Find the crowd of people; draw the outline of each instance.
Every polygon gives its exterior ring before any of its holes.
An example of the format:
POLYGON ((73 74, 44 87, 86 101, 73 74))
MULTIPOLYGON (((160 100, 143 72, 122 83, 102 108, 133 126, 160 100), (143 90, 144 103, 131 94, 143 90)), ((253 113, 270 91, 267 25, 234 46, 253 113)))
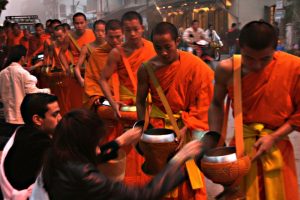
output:
MULTIPOLYGON (((3 105, 4 118, 0 125, 0 135, 3 148, 0 166, 0 183, 3 199, 163 199, 206 199, 207 195, 204 176, 199 170, 202 157, 206 150, 216 147, 225 123, 224 102, 226 98, 236 100, 233 88, 234 84, 238 84, 241 88, 245 151, 252 159, 251 171, 241 180, 240 187, 248 200, 279 199, 298 199, 298 185, 294 154, 288 135, 294 130, 299 130, 300 124, 300 58, 284 52, 276 51, 279 36, 273 26, 263 21, 251 21, 239 31, 234 23, 228 33, 232 39, 230 46, 231 57, 220 62, 215 72, 202 60, 192 53, 178 50, 180 36, 176 27, 170 22, 159 22, 152 31, 151 42, 143 37, 144 28, 142 16, 133 10, 124 14, 121 19, 101 20, 94 21, 93 30, 87 29, 87 20, 84 13, 75 13, 73 17, 74 29, 56 19, 47 20, 45 30, 42 24, 36 24, 34 36, 25 30, 21 30, 17 23, 6 23, 0 29, 0 47, 2 52, 0 78, 0 100, 3 105), (144 157, 136 151, 142 132, 148 128, 171 128, 176 134, 177 152, 169 161, 163 170, 154 176, 147 175, 143 169, 144 157), (109 179, 96 168, 98 163, 107 161, 103 146, 112 146, 111 153, 116 153, 121 147, 126 153, 126 167, 124 182, 116 182, 109 179), (202 185, 198 187, 192 187, 192 178, 199 175, 202 185), (193 157, 197 165, 191 169, 185 163, 193 157), (144 120, 145 124, 143 128, 133 126, 137 120, 144 120), (241 83, 235 82, 236 69, 240 69, 241 83), (236 45, 240 48, 241 57, 235 55, 236 45), (44 59, 36 59, 41 53, 44 59), (202 137, 195 140, 200 131, 202 137)), ((191 27, 184 31, 182 38, 193 47, 200 39, 219 42, 220 38, 211 25, 205 32, 199 27, 199 22, 194 20, 191 27)))

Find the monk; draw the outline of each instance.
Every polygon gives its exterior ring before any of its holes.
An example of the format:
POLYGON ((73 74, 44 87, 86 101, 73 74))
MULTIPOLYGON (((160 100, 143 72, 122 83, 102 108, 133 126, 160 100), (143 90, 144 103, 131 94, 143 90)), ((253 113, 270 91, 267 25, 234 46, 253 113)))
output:
MULTIPOLYGON (((109 52, 114 48, 121 45, 123 40, 123 36, 121 24, 119 20, 114 19, 110 20, 106 23, 105 29, 105 33, 106 43, 98 48, 92 52, 89 59, 89 63, 87 66, 85 74, 85 85, 84 83, 85 93, 84 104, 90 109, 97 109, 97 112, 104 121, 106 125, 107 129, 107 137, 104 141, 110 141, 116 138, 119 134, 118 129, 121 127, 119 122, 116 119, 106 118, 106 112, 109 107, 103 105, 104 95, 102 91, 100 86, 99 81, 101 75, 101 71, 102 71, 106 63, 109 52)), ((109 81, 111 88, 113 94, 113 83, 111 79, 109 81)))
MULTIPOLYGON (((94 41, 95 40, 95 36, 92 30, 87 29, 87 20, 84 14, 79 12, 73 15, 73 23, 76 30, 68 32, 68 38, 63 45, 60 50, 59 57, 66 71, 70 78, 69 83, 68 83, 71 96, 69 97, 71 106, 68 110, 74 108, 78 108, 82 107, 83 87, 75 80, 75 75, 72 67, 78 63, 81 49, 83 46, 94 41), (68 50, 71 60, 71 68, 67 60, 66 53, 68 50)), ((84 71, 84 68, 81 69, 84 71)))
POLYGON ((84 80, 82 76, 81 77, 80 69, 84 64, 85 61, 89 59, 88 58, 93 51, 97 48, 98 48, 105 43, 105 21, 101 20, 98 20, 94 22, 93 26, 93 30, 96 37, 95 41, 92 42, 82 46, 80 53, 80 55, 77 63, 74 69, 75 75, 79 83, 83 88, 84 85, 84 80))
POLYGON ((27 50, 28 52, 29 46, 29 39, 31 36, 31 34, 29 30, 28 29, 24 29, 23 31, 23 35, 24 35, 21 40, 20 43, 20 44, 24 46, 27 50))
POLYGON ((30 37, 29 40, 29 47, 27 56, 28 58, 28 63, 30 63, 32 59, 33 58, 39 54, 44 52, 44 45, 45 41, 50 37, 47 33, 46 35, 43 24, 39 23, 38 23, 34 25, 35 30, 35 34, 30 37))
POLYGON ((53 51, 52 51, 55 39, 56 39, 54 33, 54 28, 62 23, 61 22, 61 21, 57 19, 53 19, 51 20, 50 20, 47 33, 50 37, 45 40, 44 45, 44 61, 43 65, 45 66, 52 65, 52 62, 54 58, 53 55, 53 51))
MULTIPOLYGON (((101 74, 100 81, 100 85, 105 96, 108 100, 116 116, 121 122, 123 126, 128 127, 132 126, 137 119, 136 112, 123 112, 124 116, 122 116, 120 110, 119 111, 120 105, 126 104, 130 106, 135 105, 135 99, 137 84, 137 71, 141 64, 155 55, 155 51, 151 42, 144 39, 142 37, 144 30, 142 23, 142 18, 140 14, 134 11, 129 11, 122 16, 121 23, 126 42, 120 47, 115 48, 111 50, 108 56, 107 62, 101 74), (116 92, 112 96, 111 87, 108 82, 109 80, 116 71, 119 85, 115 84, 116 92)), ((146 179, 144 179, 145 176, 141 170, 141 165, 144 159, 131 147, 127 152, 127 157, 125 179, 126 184, 140 184, 145 183, 146 179)), ((111 118, 114 118, 113 113, 111 118)))
MULTIPOLYGON (((189 53, 177 50, 177 45, 180 43, 177 29, 173 24, 166 22, 161 22, 153 29, 152 38, 157 55, 152 58, 139 68, 138 73, 137 110, 139 120, 145 119, 146 103, 146 99, 149 92, 152 98, 152 107, 150 115, 150 124, 156 128, 168 128, 172 129, 175 127, 170 127, 170 122, 165 110, 161 100, 149 75, 147 67, 152 69, 165 95, 180 129, 180 135, 178 135, 179 144, 178 148, 182 148, 185 138, 192 138, 193 131, 201 132, 208 131, 208 109, 212 98, 213 84, 213 71, 201 60, 197 57, 189 53)), ((177 199, 183 200, 188 199, 206 199, 206 192, 205 187, 194 191, 190 188, 189 183, 185 183, 179 187, 177 199)))
MULTIPOLYGON (((243 116, 244 142, 245 154, 252 158, 252 163, 250 171, 243 179, 241 183, 242 190, 247 196, 246 200, 298 199, 298 189, 294 155, 292 146, 289 140, 288 135, 294 130, 299 130, 300 124, 300 87, 299 83, 300 65, 300 58, 291 55, 283 52, 275 51, 278 39, 275 29, 269 23, 262 21, 252 21, 244 26, 239 37, 239 41, 241 50, 241 61, 238 66, 241 68, 242 112, 243 116)), ((233 59, 229 58, 220 62, 215 74, 215 80, 214 97, 209 110, 209 124, 210 130, 220 132, 222 127, 224 111, 223 111, 225 95, 234 101, 233 94, 233 59)))
POLYGON ((8 47, 11 47, 16 45, 20 45, 20 42, 23 36, 24 36, 19 24, 17 23, 12 23, 11 28, 12 26, 12 34, 10 35, 8 35, 8 39, 7 43, 8 47))

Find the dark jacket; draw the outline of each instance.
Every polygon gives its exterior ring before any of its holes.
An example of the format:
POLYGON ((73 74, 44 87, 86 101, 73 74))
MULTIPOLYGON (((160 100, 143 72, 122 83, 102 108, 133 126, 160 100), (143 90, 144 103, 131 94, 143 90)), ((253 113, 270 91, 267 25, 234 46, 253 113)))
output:
POLYGON ((19 190, 27 189, 30 185, 34 183, 40 171, 43 161, 44 154, 51 145, 52 142, 50 137, 45 133, 38 130, 37 128, 28 126, 25 125, 18 130, 15 137, 14 142, 6 157, 4 161, 4 168, 6 176, 11 185, 16 189, 19 190))
POLYGON ((45 187, 48 192, 50 199, 61 200, 71 199, 74 200, 95 200, 93 199, 118 200, 122 199, 139 200, 141 199, 146 200, 153 199, 157 200, 158 199, 184 181, 186 177, 186 172, 181 167, 180 163, 171 163, 149 183, 147 185, 138 187, 127 186, 119 182, 113 182, 109 180, 102 174, 98 170, 93 164, 87 163, 66 162, 58 167, 53 168, 53 166, 50 167, 51 173, 44 168, 43 176, 45 184, 45 187), (47 176, 44 176, 46 172, 47 176))

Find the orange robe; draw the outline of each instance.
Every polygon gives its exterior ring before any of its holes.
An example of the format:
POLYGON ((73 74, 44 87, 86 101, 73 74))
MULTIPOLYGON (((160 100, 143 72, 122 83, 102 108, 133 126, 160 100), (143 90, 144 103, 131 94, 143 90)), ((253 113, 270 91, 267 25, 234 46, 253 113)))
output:
MULTIPOLYGON (((71 78, 69 83, 70 95, 71 93, 70 100, 71 105, 70 109, 75 108, 79 108, 83 106, 82 102, 84 90, 79 84, 75 78, 71 78)), ((78 38, 76 38, 77 44, 81 49, 83 45, 86 45, 94 41, 95 40, 95 36, 92 30, 88 29, 86 29, 85 33, 81 36, 78 38)), ((73 42, 71 41, 70 49, 69 49, 71 54, 72 60, 72 64, 75 66, 77 64, 80 54, 80 53, 73 42)))
MULTIPOLYGON (((112 48, 107 42, 98 48, 93 51, 90 56, 88 60, 88 65, 86 66, 85 77, 85 89, 84 102, 86 108, 92 109, 96 109, 93 106, 95 100, 104 95, 100 86, 99 83, 101 72, 105 65, 108 57, 108 55, 112 48)), ((104 122, 106 127, 107 127, 106 132, 107 136, 101 141, 101 144, 104 144, 117 138, 122 132, 122 127, 120 123, 115 119, 111 118, 113 116, 113 112, 111 108, 107 106, 98 106, 96 111, 101 118, 104 122), (111 117, 106 118, 107 114, 111 115, 109 116, 111 117)), ((109 83, 112 89, 112 82, 110 78, 109 83)), ((113 93, 113 88, 111 92, 113 93)))
MULTIPOLYGON (((250 73, 242 78, 242 98, 243 120, 244 124, 248 125, 252 123, 259 123, 264 124, 265 128, 273 130, 277 129, 287 122, 299 131, 300 129, 300 58, 283 52, 276 52, 274 55, 274 60, 260 72, 256 73, 250 73)), ((298 199, 298 192, 297 177, 293 147, 288 139, 284 139, 276 144, 280 151, 284 162, 282 170, 283 174, 284 190, 285 199, 298 199)), ((233 98, 233 87, 228 87, 230 99, 233 98)), ((259 187, 263 190, 264 186, 259 181, 259 187)), ((262 200, 267 195, 260 194, 262 200)), ((258 176, 262 175, 261 171, 259 171, 258 176)))
MULTIPOLYGON (((126 152, 127 154, 125 178, 125 184, 143 184, 150 179, 142 172, 141 168, 144 158, 138 154, 134 148, 129 147, 126 152)), ((136 50, 127 58, 132 71, 135 78, 137 81, 137 72, 142 63, 148 60, 156 55, 153 45, 150 41, 143 39, 143 47, 136 50)), ((123 62, 117 68, 117 73, 119 81, 121 87, 125 87, 135 96, 136 92, 132 83, 129 78, 128 73, 123 62)), ((126 94, 122 93, 120 88, 120 100, 128 104, 135 105, 135 98, 130 97, 126 94)), ((126 126, 132 126, 137 119, 136 112, 132 112, 133 117, 130 116, 131 120, 121 119, 121 123, 126 126)), ((117 94, 114 95, 117 96, 117 94)))
POLYGON ((42 34, 39 38, 35 36, 35 35, 29 38, 29 42, 28 57, 30 61, 32 58, 33 57, 40 53, 42 53, 44 50, 44 42, 51 37, 47 34, 42 34))
MULTIPOLYGON (((174 115, 179 114, 180 118, 185 126, 187 126, 189 131, 188 134, 194 130, 208 130, 208 110, 213 94, 213 71, 201 60, 197 57, 187 52, 179 51, 179 60, 174 62, 168 66, 160 68, 155 71, 155 75, 162 88, 174 115)), ((183 185, 178 188, 178 200, 193 199, 206 199, 206 189, 192 190, 189 181, 186 181, 183 185)), ((149 78, 150 90, 152 98, 152 104, 160 109, 164 114, 166 112, 150 77, 149 78)), ((150 123, 157 128, 163 128, 167 125, 165 119, 160 117, 154 113, 153 106, 150 115, 150 123)), ((203 179, 204 181, 204 176, 202 174, 203 179)))
POLYGON ((16 45, 20 45, 20 42, 21 40, 24 36, 23 32, 19 32, 21 33, 17 36, 13 35, 15 34, 8 35, 8 47, 11 47, 16 45))

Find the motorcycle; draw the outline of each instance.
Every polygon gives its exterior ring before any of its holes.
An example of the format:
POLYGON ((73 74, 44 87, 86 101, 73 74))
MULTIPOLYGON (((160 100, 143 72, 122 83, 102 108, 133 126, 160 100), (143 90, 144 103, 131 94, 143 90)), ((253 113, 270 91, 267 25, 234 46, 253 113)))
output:
POLYGON ((217 41, 214 41, 210 42, 210 48, 212 48, 212 55, 216 61, 220 61, 221 57, 221 53, 220 50, 223 46, 223 44, 221 40, 217 41))

